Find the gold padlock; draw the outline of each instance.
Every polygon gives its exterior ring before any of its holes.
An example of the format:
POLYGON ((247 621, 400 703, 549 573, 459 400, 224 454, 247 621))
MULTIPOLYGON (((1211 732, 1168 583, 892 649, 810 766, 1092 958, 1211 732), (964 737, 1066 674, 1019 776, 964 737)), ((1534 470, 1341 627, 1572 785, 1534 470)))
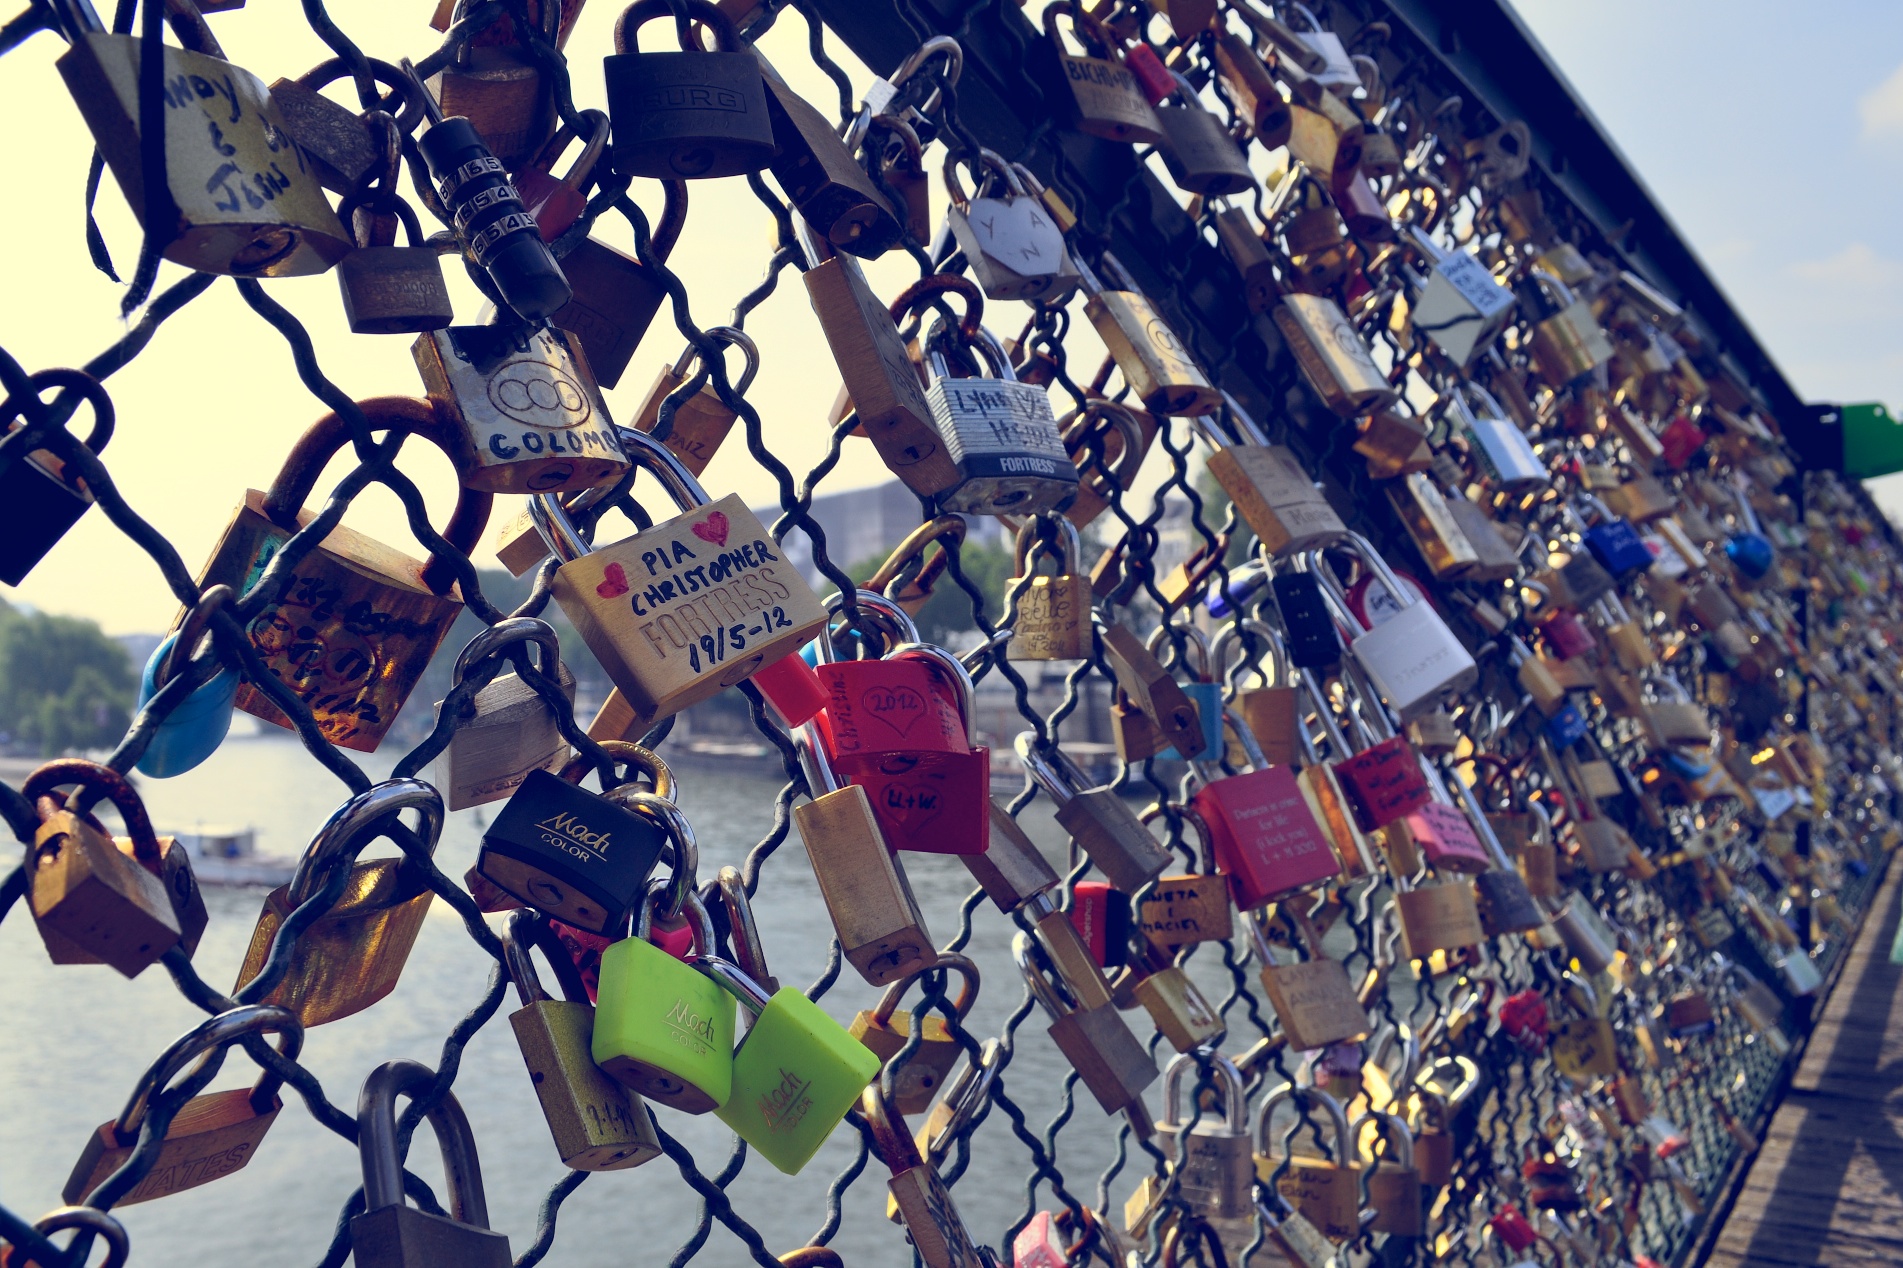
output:
POLYGON ((1340 416, 1351 417, 1389 406, 1399 395, 1375 365, 1365 342, 1334 300, 1318 295, 1284 294, 1275 309, 1272 318, 1286 340, 1306 378, 1327 407, 1340 416))
POLYGON ((1076 527, 1069 519, 1058 516, 1040 516, 1019 526, 1016 542, 1016 574, 1007 585, 1007 596, 1015 595, 1016 613, 1007 654, 1014 660, 1077 660, 1091 655, 1092 637, 1091 617, 1092 599, 1089 577, 1081 572, 1081 548, 1076 527), (1056 576, 1034 572, 1030 555, 1040 523, 1056 531, 1056 576))
POLYGON ((1210 413, 1222 407, 1222 397, 1164 317, 1138 289, 1115 257, 1105 252, 1099 263, 1120 289, 1108 289, 1081 257, 1075 260, 1086 297, 1085 313, 1116 362, 1128 387, 1147 409, 1159 415, 1192 416, 1210 413))
MULTIPOLYGON (((665 444, 695 478, 701 477, 739 416, 723 402, 711 383, 705 383, 696 393, 677 403, 665 444)), ((690 345, 671 366, 665 367, 656 378, 634 421, 635 429, 650 434, 656 429, 664 400, 693 378, 687 371, 699 361, 698 350, 690 345)), ((743 397, 759 370, 758 348, 746 333, 733 326, 714 326, 702 332, 719 346, 737 346, 745 361, 740 377, 731 384, 734 395, 743 397)))

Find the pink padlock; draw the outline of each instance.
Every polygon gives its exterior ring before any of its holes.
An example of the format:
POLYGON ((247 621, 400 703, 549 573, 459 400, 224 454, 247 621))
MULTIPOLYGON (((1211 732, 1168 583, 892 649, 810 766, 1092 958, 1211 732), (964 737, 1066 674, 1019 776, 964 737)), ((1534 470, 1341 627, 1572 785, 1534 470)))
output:
POLYGON ((609 117, 599 109, 582 110, 582 117, 591 129, 578 158, 563 177, 552 176, 552 167, 576 135, 574 128, 564 125, 525 169, 513 174, 513 181, 524 205, 536 221, 543 242, 553 242, 577 222, 586 209, 586 188, 609 135, 609 117))

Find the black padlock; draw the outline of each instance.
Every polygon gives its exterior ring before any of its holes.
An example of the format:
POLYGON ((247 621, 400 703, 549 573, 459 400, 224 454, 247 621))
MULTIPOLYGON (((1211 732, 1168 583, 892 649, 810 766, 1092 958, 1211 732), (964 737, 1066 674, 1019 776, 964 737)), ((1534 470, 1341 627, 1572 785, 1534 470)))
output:
MULTIPOLYGON (((0 581, 17 586, 84 514, 93 500, 83 485, 65 474, 63 463, 49 451, 17 448, 0 456, 0 581)), ((84 443, 95 455, 101 452, 112 435, 116 411, 100 382, 78 370, 54 369, 33 374, 31 381, 36 394, 58 389, 77 392, 94 407, 94 423, 84 443)), ((0 429, 26 413, 27 402, 10 395, 0 406, 0 429)))
POLYGON ((668 836, 662 822, 630 808, 617 794, 630 798, 643 796, 632 782, 601 797, 590 793, 544 770, 531 770, 485 833, 476 870, 500 888, 561 922, 595 933, 608 933, 625 925, 668 836))
POLYGON ((717 51, 639 52, 636 34, 639 26, 650 19, 674 14, 673 0, 638 0, 624 11, 615 27, 615 54, 604 59, 605 88, 612 122, 611 164, 618 174, 651 178, 708 179, 758 172, 772 161, 777 151, 760 61, 744 49, 732 20, 706 0, 678 0, 686 17, 705 26, 713 35, 717 51))
POLYGON ((1310 572, 1284 572, 1274 575, 1272 582, 1276 602, 1282 618, 1290 662, 1298 668, 1323 669, 1337 664, 1341 658, 1341 645, 1334 619, 1316 577, 1310 572))

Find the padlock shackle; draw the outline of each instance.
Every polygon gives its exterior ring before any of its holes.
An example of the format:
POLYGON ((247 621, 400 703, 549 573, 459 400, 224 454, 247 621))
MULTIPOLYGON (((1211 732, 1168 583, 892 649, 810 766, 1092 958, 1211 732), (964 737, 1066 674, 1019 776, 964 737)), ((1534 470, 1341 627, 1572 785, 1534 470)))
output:
POLYGON ((711 979, 753 1016, 757 1017, 765 1011, 772 997, 761 985, 736 964, 719 956, 710 954, 697 954, 688 961, 690 965, 711 979))
MULTIPOLYGON (((263 497, 264 516, 292 534, 299 530, 299 516, 327 462, 352 440, 352 433, 342 416, 334 412, 326 414, 299 436, 263 497)), ((447 431, 429 400, 386 395, 356 402, 372 432, 392 430, 420 436, 450 456, 447 431)), ((466 557, 474 552, 493 505, 493 494, 459 486, 454 512, 441 534, 450 547, 466 557)), ((444 596, 456 584, 447 559, 432 553, 421 568, 421 580, 432 593, 444 596)))
MULTIPOLYGON (((698 905, 697 890, 698 847, 694 831, 684 812, 669 798, 625 782, 604 794, 606 799, 659 827, 667 837, 672 856, 672 872, 666 880, 653 883, 663 887, 666 896, 660 919, 672 922, 691 904, 698 905)), ((712 949, 711 929, 708 925, 706 949, 712 949)), ((647 916, 649 903, 641 904, 641 916, 647 916)), ((704 921, 708 919, 703 907, 699 919, 704 921)))
MULTIPOLYGON (((629 741, 601 740, 598 744, 615 762, 629 767, 626 779, 605 790, 604 797, 624 787, 636 791, 630 786, 637 775, 645 775, 652 784, 651 795, 669 801, 673 799, 674 783, 670 767, 657 753, 629 741)), ((587 754, 576 753, 557 772, 558 778, 577 786, 595 766, 587 754)))
POLYGON ((825 746, 818 734, 818 725, 816 719, 800 727, 792 736, 808 788, 808 796, 814 801, 843 790, 825 752, 825 746))
MULTIPOLYGON (((430 1095, 436 1087, 437 1073, 418 1062, 408 1059, 388 1061, 371 1072, 359 1096, 357 1116, 366 1213, 403 1204, 402 1168, 397 1155, 395 1100, 400 1094, 415 1099, 430 1095)), ((443 1090, 440 1100, 427 1116, 441 1151, 451 1217, 462 1223, 488 1229, 488 1215, 478 1156, 468 1120, 453 1091, 443 1090)))
MULTIPOLYGON (((880 632, 885 641, 881 649, 882 654, 888 654, 899 646, 919 643, 920 636, 914 619, 895 601, 864 588, 855 591, 855 602, 862 618, 870 624, 885 626, 880 632)), ((843 612, 845 605, 843 593, 835 591, 824 600, 829 620, 821 627, 817 639, 820 664, 837 663, 837 650, 833 640, 831 618, 843 612)), ((863 639, 868 632, 855 625, 853 629, 863 639)))
POLYGON ((1466 1056, 1443 1056, 1428 1064, 1414 1080, 1416 1094, 1437 1099, 1442 1103, 1443 1111, 1450 1116, 1457 1112, 1479 1087, 1480 1074, 1477 1064, 1466 1056), (1449 1088, 1436 1081, 1437 1072, 1450 1067, 1454 1070, 1457 1081, 1449 1088))
POLYGON ((519 1001, 525 1007, 541 1002, 552 1002, 552 998, 543 986, 531 956, 532 949, 540 947, 554 971, 564 999, 569 1002, 589 1003, 586 989, 574 960, 545 919, 529 909, 521 908, 510 913, 500 938, 502 944, 504 969, 516 989, 519 1001))
MULTIPOLYGON (((1000 1040, 994 1037, 984 1040, 976 1063, 968 1059, 945 1087, 940 1106, 950 1108, 935 1132, 929 1123, 920 1148, 924 1157, 936 1165, 949 1150, 951 1144, 969 1125, 988 1099, 1001 1065, 1003 1050, 1000 1040)), ((878 1086, 879 1080, 874 1079, 872 1086, 878 1086)))
MULTIPOLYGON (((744 396, 757 374, 761 362, 757 344, 747 333, 735 326, 719 325, 706 328, 703 333, 721 347, 739 347, 743 357, 743 369, 740 378, 731 385, 735 396, 744 396)), ((701 360, 698 348, 690 343, 673 364, 671 371, 677 378, 688 379, 687 367, 701 360)))
MULTIPOLYGON (((1414 1167, 1413 1137, 1405 1121, 1398 1114, 1371 1110, 1365 1112, 1350 1125, 1350 1135, 1359 1150, 1363 1126, 1373 1123, 1376 1133, 1376 1142, 1385 1141, 1393 1152, 1393 1159, 1401 1171, 1411 1171, 1414 1167)), ((1361 1154, 1357 1152, 1357 1159, 1364 1158, 1373 1166, 1377 1166, 1382 1159, 1375 1153, 1361 1154)))
MULTIPOLYGON (((1344 1168, 1351 1164, 1359 1154, 1354 1150, 1346 1114, 1342 1106, 1331 1094, 1314 1087, 1283 1084, 1269 1092, 1257 1108, 1253 1134, 1255 1151, 1266 1157, 1274 1157, 1268 1146, 1268 1134, 1274 1109, 1284 1101, 1292 1099, 1305 1109, 1320 1107, 1330 1120, 1336 1137, 1335 1164, 1344 1168)), ((1299 1129, 1300 1115, 1293 1130, 1299 1129)))
POLYGON ((498 655, 511 646, 521 643, 532 643, 542 650, 537 667, 544 676, 558 678, 560 669, 560 646, 556 631, 548 622, 536 617, 513 616, 504 618, 476 634, 459 654, 453 670, 453 681, 459 685, 477 663, 498 655))
POLYGON ((1084 55, 1109 61, 1119 66, 1123 64, 1119 39, 1101 21, 1084 8, 1080 0, 1059 0, 1044 7, 1041 17, 1042 28, 1061 56, 1067 54, 1056 23, 1060 15, 1071 18, 1073 36, 1086 51, 1084 55))
MULTIPOLYGON (((1208 874, 1214 874, 1216 870, 1216 860, 1212 836, 1206 819, 1191 803, 1168 807, 1189 824, 1197 836, 1201 847, 1198 865, 1206 869, 1208 874)), ((1166 807, 1161 800, 1149 804, 1138 815, 1139 822, 1147 825, 1165 815, 1166 807)))
MULTIPOLYGON (((1350 745, 1316 671, 1307 667, 1298 667, 1297 675, 1302 687, 1310 698, 1332 753, 1330 761, 1340 762, 1360 750, 1350 745)), ((1319 759, 1306 725, 1298 718, 1298 732, 1310 764, 1315 764, 1319 759)))
POLYGON ((947 551, 959 549, 968 534, 969 523, 962 515, 942 514, 912 529, 893 550, 886 560, 862 588, 883 596, 913 560, 922 559, 928 546, 936 541, 940 551, 906 583, 929 594, 931 584, 949 563, 947 551))
POLYGON ((758 982, 765 983, 771 979, 758 928, 741 872, 732 866, 721 866, 712 887, 726 913, 731 948, 740 967, 758 982))
POLYGON ((1134 479, 1147 455, 1140 425, 1130 407, 1101 396, 1091 396, 1067 415, 1059 425, 1060 436, 1068 455, 1079 468, 1080 480, 1093 481, 1092 490, 1108 500, 1112 490, 1104 486, 1105 477, 1101 471, 1088 471, 1078 459, 1080 453, 1096 433, 1104 434, 1103 452, 1110 469, 1110 477, 1118 487, 1127 487, 1134 479), (1115 461, 1109 459, 1109 438, 1113 433, 1121 443, 1115 461))
MULTIPOLYGON (((962 151, 956 154, 948 152, 942 171, 946 191, 953 205, 962 211, 968 211, 972 196, 967 194, 956 171, 960 163, 971 168, 970 156, 962 151)), ((1011 165, 998 152, 981 146, 978 151, 979 167, 995 172, 1004 180, 1006 189, 1022 198, 1029 196, 1011 165)), ((983 198, 984 179, 975 169, 973 194, 983 198)))
POLYGON ((1054 553, 1058 576, 1076 574, 1081 567, 1081 539, 1076 525, 1064 516, 1047 512, 1040 512, 1019 525, 1014 540, 1014 562, 1016 575, 1021 578, 1033 575, 1029 570, 1032 547, 1040 541, 1038 530, 1040 524, 1053 528, 1058 539, 1057 549, 1053 552, 1046 544, 1047 555, 1054 553))
MULTIPOLYGON (((708 0, 637 0, 623 11, 614 27, 614 46, 616 55, 639 53, 638 28, 650 19, 679 14, 683 21, 690 20, 705 26, 713 33, 716 51, 730 53, 742 50, 741 38, 733 20, 708 0)), ((683 33, 681 49, 686 52, 704 52, 691 46, 683 33)))
POLYGON ((960 715, 965 727, 965 737, 968 745, 975 745, 974 719, 975 713, 975 685, 969 671, 958 656, 938 645, 926 643, 905 643, 892 648, 884 659, 899 661, 924 661, 929 672, 942 674, 951 679, 951 685, 958 699, 960 715))
MULTIPOLYGON (((39 371, 29 377, 36 397, 53 388, 75 392, 93 407, 93 423, 82 443, 95 455, 101 454, 113 435, 116 421, 116 408, 102 383, 92 375, 76 369, 53 368, 39 371)), ((17 396, 10 394, 0 402, 0 435, 4 435, 12 421, 26 412, 26 403, 17 396)), ((62 481, 70 488, 76 487, 74 477, 62 481)))
POLYGON ((1202 1117, 1201 1104, 1194 1105, 1197 1114, 1192 1118, 1179 1117, 1179 1104, 1184 1074, 1192 1068, 1198 1069, 1197 1082, 1202 1082, 1201 1066, 1205 1060, 1222 1090, 1225 1121, 1230 1135, 1241 1137, 1247 1131, 1245 1082, 1238 1068, 1230 1058, 1220 1052, 1196 1050, 1177 1054, 1164 1069, 1162 1098, 1167 1122, 1175 1123, 1180 1131, 1202 1117))
MULTIPOLYGON (((194 656, 200 643, 209 636, 208 625, 216 611, 233 600, 235 596, 230 586, 221 583, 206 588, 187 610, 178 628, 170 638, 163 658, 154 676, 153 695, 161 691, 183 671, 194 656)), ((220 672, 232 672, 228 667, 220 672)))
MULTIPOLYGON (((657 479, 683 513, 707 505, 711 500, 697 480, 665 445, 647 433, 616 425, 615 432, 629 458, 631 466, 646 470, 657 479)), ((561 563, 572 562, 592 552, 593 548, 574 521, 570 510, 581 509, 579 496, 575 507, 570 507, 556 494, 535 494, 529 500, 528 509, 532 522, 548 547, 561 563)))
MULTIPOLYGON (((716 940, 710 916, 697 890, 688 885, 676 916, 664 919, 682 918, 689 929, 692 944, 697 954, 712 954, 716 940)), ((657 879, 649 881, 645 895, 636 905, 633 936, 644 941, 651 941, 652 926, 656 905, 667 901, 674 881, 657 879)))
POLYGON ((386 820, 412 808, 420 813, 421 825, 418 833, 433 857, 446 813, 438 789, 415 777, 382 781, 347 801, 321 826, 298 863, 288 889, 288 904, 293 911, 316 893, 339 854, 351 861, 372 841, 388 832, 375 830, 386 820))
POLYGON ((108 766, 78 758, 63 758, 49 761, 34 769, 20 787, 21 796, 35 804, 59 787, 76 784, 83 791, 71 799, 67 807, 77 814, 83 814, 86 807, 100 799, 108 800, 117 808, 132 843, 135 859, 154 875, 159 875, 162 865, 162 852, 147 811, 135 788, 122 773, 108 766))
MULTIPOLYGON (((108 1253, 98 1268, 123 1268, 129 1254, 129 1236, 122 1224, 104 1211, 92 1206, 69 1205, 57 1208, 34 1223, 33 1228, 43 1235, 74 1229, 102 1236, 108 1245, 108 1253)), ((22 1252, 17 1261, 22 1268, 37 1261, 26 1260, 22 1252)), ((17 1262, 10 1255, 8 1263, 17 1262)))
MULTIPOLYGON (((590 128, 576 161, 560 179, 563 185, 581 193, 606 146, 610 130, 610 120, 606 112, 595 108, 580 110, 580 117, 590 128)), ((577 129, 564 121, 530 163, 527 170, 552 175, 553 166, 578 135, 577 129)))
POLYGON ((895 1176, 907 1171, 927 1165, 920 1153, 912 1134, 906 1130, 903 1118, 898 1109, 885 1094, 881 1086, 882 1080, 874 1078, 861 1093, 858 1107, 872 1133, 875 1151, 895 1176))
POLYGON ((1252 617, 1239 616, 1218 629, 1210 643, 1208 653, 1211 671, 1227 689, 1236 689, 1230 681, 1237 673, 1253 673, 1263 678, 1265 686, 1272 687, 1285 684, 1289 677, 1289 663, 1285 645, 1277 632, 1265 622, 1252 617), (1270 669, 1264 672, 1259 663, 1252 664, 1247 660, 1248 650, 1244 635, 1258 639, 1266 646, 1270 669), (1229 662, 1228 651, 1233 644, 1243 648, 1244 658, 1232 666, 1229 662))
MULTIPOLYGON (((394 113, 399 131, 407 136, 414 131, 427 115, 423 99, 428 96, 415 79, 398 66, 376 58, 365 58, 374 81, 392 90, 401 100, 401 107, 394 113)), ((353 66, 340 57, 333 57, 321 62, 292 82, 317 92, 339 79, 354 73, 353 66)))
POLYGON ((1012 955, 1033 996, 1054 1023, 1078 1010, 1080 1005, 1064 984, 1061 973, 1052 964, 1046 952, 1022 929, 1013 936, 1012 955))
POLYGON ((1024 731, 1015 736, 1014 749, 1027 771, 1042 790, 1049 796, 1060 810, 1082 791, 1078 782, 1073 779, 1067 758, 1053 744, 1049 752, 1039 749, 1035 731, 1024 731))
MULTIPOLYGON (((297 1060, 305 1032, 295 1013, 276 1005, 241 1005, 206 1019, 173 1041, 141 1076, 111 1129, 121 1145, 134 1143, 154 1101, 189 1064, 194 1075, 212 1058, 215 1051, 254 1034, 279 1034, 278 1053, 288 1061, 297 1060)), ((250 1096, 252 1107, 261 1111, 275 1097, 282 1080, 265 1070, 250 1096)))
MULTIPOLYGON (((1468 784, 1459 775, 1458 770, 1448 770, 1451 783, 1459 798, 1461 807, 1496 870, 1514 872, 1514 866, 1483 807, 1468 784)), ((1438 776, 1433 782, 1440 783, 1438 776)))
POLYGON ((980 973, 976 964, 967 956, 956 953, 941 953, 932 965, 914 971, 888 985, 879 998, 872 1013, 872 1021, 881 1025, 889 1023, 908 987, 924 974, 940 969, 949 969, 960 974, 961 988, 951 1006, 954 1017, 961 1020, 968 1014, 980 988, 980 973))

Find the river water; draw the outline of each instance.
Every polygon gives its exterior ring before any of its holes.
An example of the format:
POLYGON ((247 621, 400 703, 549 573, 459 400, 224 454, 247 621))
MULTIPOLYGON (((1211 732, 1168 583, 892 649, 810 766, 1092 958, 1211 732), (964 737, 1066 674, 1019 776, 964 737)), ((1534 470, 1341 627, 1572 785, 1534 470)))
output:
MULTIPOLYGON (((130 982, 106 967, 50 965, 23 904, 0 927, 0 1067, 7 1071, 0 1109, 0 1202, 29 1218, 61 1204, 60 1191, 89 1133, 116 1114, 143 1068, 170 1040, 202 1019, 158 968, 130 982)), ((239 1262, 265 1267, 314 1264, 328 1243, 343 1201, 359 1179, 356 1149, 316 1124, 289 1092, 284 1109, 247 1168, 197 1189, 118 1211, 132 1236, 136 1263, 150 1268, 239 1262)), ((303 1057, 335 1104, 349 1110, 369 1069, 396 1056, 437 1065, 443 1037, 483 995, 492 961, 475 947, 449 907, 437 903, 394 994, 364 1013, 309 1031, 303 1057)), ((343 787, 288 738, 232 738, 206 765, 178 779, 139 781, 159 832, 213 824, 251 824, 263 853, 295 854, 343 797, 343 787)), ((467 1048, 455 1087, 475 1129, 492 1223, 509 1234, 517 1254, 532 1242, 541 1199, 563 1173, 505 1014, 518 1006, 512 995, 467 1048)), ((697 1223, 699 1202, 674 1165, 663 1156, 631 1171, 594 1175, 563 1204, 550 1263, 578 1268, 666 1264, 697 1223)), ((810 984, 824 967, 832 929, 796 831, 766 865, 756 911, 771 969, 787 984, 810 984)), ((753 1157, 727 1193, 777 1255, 805 1242, 824 1220, 827 1185, 857 1154, 857 1133, 842 1127, 799 1176, 787 1177, 753 1157)), ((770 826, 778 780, 688 770, 679 773, 677 797, 697 829, 704 877, 741 859, 770 826)), ((953 1193, 974 1234, 994 1244, 1025 1209, 1030 1154, 996 1110, 976 1135, 972 1166, 953 1193)), ((987 901, 977 911, 972 949, 985 982, 967 1023, 976 1036, 995 1035, 1023 995, 1008 949, 1012 924, 987 901)), ((1048 1023, 1036 1012, 1023 1026, 1004 1084, 1038 1136, 1057 1111, 1067 1065, 1044 1033, 1048 1023)), ((886 1174, 876 1160, 846 1194, 844 1225, 833 1243, 854 1266, 909 1262, 909 1250, 883 1214, 886 1174)), ((194 961, 208 982, 230 988, 263 899, 261 890, 207 890, 211 921, 194 961)), ((1088 1204, 1114 1152, 1115 1128, 1082 1088, 1057 1158, 1071 1191, 1088 1204)), ((906 866, 936 941, 949 940, 972 882, 954 857, 913 853, 906 866)), ((725 1164, 733 1138, 717 1120, 658 1108, 658 1119, 712 1175, 725 1164)), ((451 815, 436 859, 457 877, 473 863, 481 830, 475 810, 451 815)), ((842 1023, 877 997, 848 966, 822 1005, 842 1023)), ((695 1263, 724 1266, 749 1262, 743 1246, 717 1224, 695 1263)), ((1062 836, 1040 807, 1027 816, 1027 828, 1055 856, 1062 836)), ((440 1191, 440 1170, 425 1130, 411 1162, 440 1191)), ((256 1070, 237 1053, 212 1088, 242 1086, 256 1070)), ((394 759, 371 756, 364 767, 380 777, 394 759)), ((1127 1175, 1112 1186, 1117 1211, 1132 1184, 1127 1175)), ((1221 1000, 1227 973, 1205 986, 1221 1000)), ((1039 1204, 1056 1207, 1046 1187, 1039 1204)))

